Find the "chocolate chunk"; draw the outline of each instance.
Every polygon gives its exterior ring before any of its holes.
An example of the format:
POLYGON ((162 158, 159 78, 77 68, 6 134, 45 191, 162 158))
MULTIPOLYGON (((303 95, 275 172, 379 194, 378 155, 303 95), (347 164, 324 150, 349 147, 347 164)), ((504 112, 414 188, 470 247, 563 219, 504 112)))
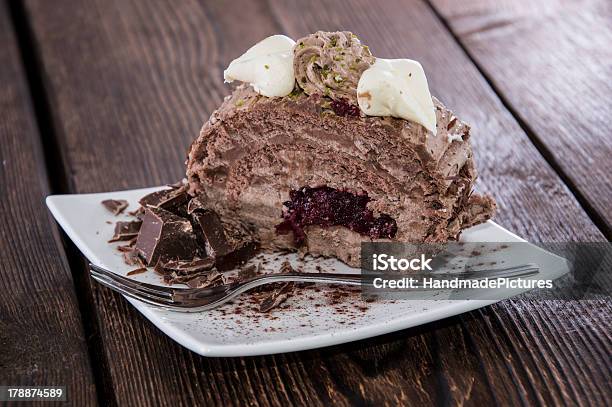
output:
POLYGON ((145 259, 145 263, 150 266, 155 264, 160 260, 164 261, 175 260, 188 260, 194 258, 198 253, 198 248, 197 241, 190 222, 186 219, 175 215, 163 209, 151 207, 146 207, 145 212, 140 231, 135 247, 140 255, 145 259))
POLYGON ((292 293, 294 289, 294 283, 290 282, 285 283, 279 288, 270 294, 268 297, 264 298, 260 304, 259 312, 268 312, 282 303, 287 300, 292 293))
POLYGON ((200 210, 203 211, 207 210, 205 203, 204 198, 200 196, 196 196, 189 201, 187 208, 187 212, 190 216, 193 212, 200 210))
POLYGON ((233 269, 240 265, 244 264, 256 254, 259 248, 259 243, 252 241, 243 241, 236 244, 232 250, 232 251, 225 255, 217 257, 215 265, 218 270, 224 271, 233 269))
POLYGON ((108 242, 127 241, 132 239, 136 237, 141 229, 142 221, 138 220, 139 221, 120 221, 115 224, 114 236, 108 242))
POLYGON ((147 271, 147 269, 146 267, 143 267, 139 268, 132 270, 127 273, 127 276, 136 275, 134 274, 139 274, 143 273, 147 271))
POLYGON ((221 271, 230 270, 246 262, 255 255, 259 247, 258 243, 248 239, 250 237, 244 233, 237 230, 228 229, 224 226, 219 217, 214 211, 206 210, 194 209, 191 214, 195 227, 196 233, 206 250, 207 255, 216 259, 215 265, 217 269, 221 271))
POLYGON ((110 199, 108 200, 104 200, 101 202, 105 207, 107 209, 111 212, 116 216, 123 212, 128 206, 129 205, 127 201, 125 200, 118 200, 110 199))
POLYGON ((221 257, 233 250, 229 243, 223 225, 215 212, 209 210, 201 211, 199 210, 191 214, 196 226, 196 233, 203 243, 207 254, 210 257, 221 257))
POLYGON ((189 196, 187 192, 188 188, 188 185, 184 185, 178 188, 172 188, 154 192, 143 197, 138 201, 144 208, 149 207, 160 208, 171 211, 173 209, 178 207, 179 205, 184 204, 189 200, 189 196))

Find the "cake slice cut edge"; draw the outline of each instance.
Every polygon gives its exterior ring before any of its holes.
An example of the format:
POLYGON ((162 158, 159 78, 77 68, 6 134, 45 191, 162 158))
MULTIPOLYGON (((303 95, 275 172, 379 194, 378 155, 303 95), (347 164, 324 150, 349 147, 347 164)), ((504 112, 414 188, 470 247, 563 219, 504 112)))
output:
POLYGON ((470 142, 470 127, 434 98, 438 135, 433 135, 420 124, 401 119, 348 114, 323 95, 308 95, 297 88, 290 96, 269 98, 260 95, 246 85, 240 85, 211 116, 190 148, 187 161, 187 176, 190 194, 199 197, 211 209, 218 213, 223 222, 249 231, 264 250, 299 250, 305 253, 335 257, 354 267, 359 267, 361 241, 444 242, 457 239, 463 229, 485 221, 493 215, 496 206, 493 198, 472 192, 476 175, 470 142), (296 203, 296 196, 311 198, 296 203), (287 227, 289 219, 297 227, 287 227))

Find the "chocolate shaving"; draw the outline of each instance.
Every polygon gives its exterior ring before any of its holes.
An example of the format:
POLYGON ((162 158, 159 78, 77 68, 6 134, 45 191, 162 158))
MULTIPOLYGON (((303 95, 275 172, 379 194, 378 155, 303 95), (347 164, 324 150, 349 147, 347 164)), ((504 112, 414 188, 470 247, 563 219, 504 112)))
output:
POLYGON ((142 260, 138 255, 137 251, 133 248, 129 251, 125 251, 123 254, 123 258, 125 263, 131 266, 137 265, 137 266, 141 267, 145 267, 145 265, 142 260))
POLYGON ((128 201, 124 200, 118 200, 111 199, 107 200, 104 200, 101 202, 104 207, 116 216, 122 213, 128 206, 128 201))
POLYGON ((144 209, 143 207, 139 207, 137 210, 128 212, 129 215, 132 216, 136 217, 141 220, 144 216, 144 209))
POLYGON ((177 283, 187 283, 192 280, 199 278, 206 278, 209 274, 213 273, 214 259, 210 258, 205 258, 203 259, 197 258, 190 260, 178 260, 166 262, 164 263, 158 262, 153 270, 164 276, 164 281, 170 284, 177 283))
POLYGON ((224 276, 220 273, 214 270, 213 272, 204 277, 198 277, 186 282, 187 285, 192 288, 211 288, 217 286, 226 284, 226 280, 224 276))
POLYGON ((169 184, 165 185, 167 186, 174 189, 178 189, 185 186, 187 184, 187 180, 184 178, 181 180, 180 180, 173 184, 169 184))
POLYGON ((155 265, 153 269, 154 271, 155 272, 163 276, 165 276, 167 273, 163 267, 163 263, 160 261, 158 261, 155 265))
POLYGON ((248 265, 250 266, 242 267, 238 272, 238 280, 241 281, 248 280, 257 276, 257 272, 258 270, 256 266, 254 265, 248 265))
POLYGON ((214 259, 209 257, 201 259, 197 258, 190 260, 176 260, 167 262, 161 266, 165 271, 170 272, 175 272, 178 274, 186 275, 203 272, 204 271, 209 271, 213 268, 214 264, 214 259))
POLYGON ((123 245, 117 246, 117 250, 121 252, 125 252, 132 251, 134 247, 137 237, 134 237, 128 241, 127 244, 123 245))
POLYGON ((260 312, 268 312, 273 309, 277 307, 282 303, 287 300, 293 291, 295 286, 293 282, 288 282, 283 284, 283 285, 261 301, 259 309, 260 312))
POLYGON ((134 274, 139 274, 143 273, 147 271, 147 269, 146 267, 143 267, 139 268, 132 270, 127 273, 127 276, 136 275, 134 274))
POLYGON ((281 265, 279 269, 279 272, 282 273, 294 273, 295 271, 295 270, 291 265, 291 263, 287 260, 285 260, 281 265))
POLYGON ((127 241, 137 237, 142 225, 142 221, 138 220, 139 221, 120 221, 115 224, 115 228, 113 237, 108 241, 109 243, 119 241, 127 241))
POLYGON ((165 282, 169 284, 174 284, 178 283, 189 284, 192 280, 205 279, 215 270, 210 270, 202 272, 188 275, 182 275, 175 273, 177 272, 172 272, 163 276, 165 282))

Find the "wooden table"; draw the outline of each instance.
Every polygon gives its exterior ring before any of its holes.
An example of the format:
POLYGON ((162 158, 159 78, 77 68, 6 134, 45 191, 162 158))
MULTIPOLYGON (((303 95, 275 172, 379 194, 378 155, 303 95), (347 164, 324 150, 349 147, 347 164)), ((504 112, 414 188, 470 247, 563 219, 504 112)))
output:
POLYGON ((612 8, 607 0, 497 0, 283 1, 222 1, 29 0, 0 2, 0 152, 2 164, 0 172, 0 384, 68 385, 69 399, 75 405, 191 405, 195 403, 225 405, 418 405, 422 404, 603 405, 610 402, 611 302, 509 300, 474 312, 368 340, 323 349, 270 356, 242 358, 204 358, 187 351, 166 337, 116 294, 89 281, 82 256, 57 229, 42 201, 49 193, 80 193, 159 185, 181 179, 186 149, 228 90, 222 83, 222 71, 231 59, 263 37, 280 32, 296 38, 319 29, 348 29, 358 34, 379 57, 410 57, 423 62, 433 93, 474 126, 472 141, 480 174, 479 188, 494 195, 499 203, 498 223, 532 241, 608 241, 612 235, 612 8))

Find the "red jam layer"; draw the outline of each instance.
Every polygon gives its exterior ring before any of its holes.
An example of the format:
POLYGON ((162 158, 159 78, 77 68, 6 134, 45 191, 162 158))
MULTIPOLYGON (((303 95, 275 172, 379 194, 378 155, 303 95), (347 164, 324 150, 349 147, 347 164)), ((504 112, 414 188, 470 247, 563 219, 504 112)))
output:
POLYGON ((286 234, 293 231, 295 244, 300 245, 304 242, 306 235, 304 229, 310 225, 316 225, 324 227, 337 226, 344 226, 355 232, 373 239, 386 238, 394 238, 397 232, 397 225, 395 220, 388 215, 382 214, 378 217, 374 217, 373 211, 367 208, 367 204, 371 201, 367 194, 358 195, 328 187, 321 187, 313 188, 305 187, 290 192, 290 201, 284 202, 283 215, 283 221, 275 227, 278 234, 286 234))

